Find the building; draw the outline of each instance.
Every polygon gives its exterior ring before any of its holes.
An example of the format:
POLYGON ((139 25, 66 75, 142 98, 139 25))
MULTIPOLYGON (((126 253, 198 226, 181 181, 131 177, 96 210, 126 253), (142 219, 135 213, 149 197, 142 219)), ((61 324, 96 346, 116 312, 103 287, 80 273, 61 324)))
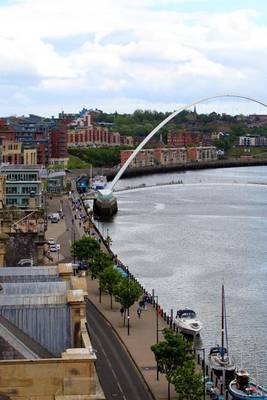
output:
MULTIPOLYGON (((156 166, 157 165, 166 166, 184 164, 188 161, 212 161, 217 159, 217 151, 215 146, 198 146, 196 147, 188 147, 168 148, 146 149, 141 150, 136 156, 134 160, 130 163, 129 168, 135 168, 156 166)), ((121 166, 126 162, 133 152, 133 150, 122 150, 120 153, 121 166)))
POLYGON ((217 160, 217 150, 215 146, 199 146, 195 147, 188 147, 187 150, 187 160, 192 162, 196 161, 199 162, 203 161, 204 162, 217 160))
POLYGON ((238 146, 251 147, 267 147, 267 138, 262 136, 256 135, 247 135, 245 136, 239 136, 238 139, 238 146))
POLYGON ((23 154, 23 164, 26 165, 36 165, 37 163, 37 149, 32 149, 28 148, 30 149, 24 149, 23 154))
POLYGON ((72 264, 59 264, 58 266, 22 267, 0 268, 0 279, 1 283, 0 300, 0 390, 2 399, 24 399, 33 400, 37 399, 56 400, 78 399, 91 400, 103 400, 105 397, 97 376, 95 364, 97 358, 92 346, 87 329, 85 302, 86 294, 86 277, 73 277, 72 264))
MULTIPOLYGON (((131 163, 130 162, 129 168, 136 168, 143 167, 154 166, 155 164, 154 150, 152 149, 144 149, 139 152, 131 163)), ((133 152, 132 150, 124 150, 120 152, 121 165, 122 163, 122 165, 126 162, 133 152)))
POLYGON ((154 150, 154 154, 155 160, 157 160, 160 165, 171 165, 175 164, 186 163, 187 159, 187 152, 185 147, 180 147, 176 148, 162 148, 156 149, 154 150))
POLYGON ((65 178, 66 174, 65 171, 61 170, 63 171, 48 171, 47 180, 47 192, 49 193, 53 193, 62 194, 64 190, 65 186, 65 178))
POLYGON ((42 169, 39 165, 2 165, 0 168, 0 176, 5 176, 5 202, 6 206, 13 206, 21 208, 39 208, 43 206, 43 184, 41 179, 42 169))
POLYGON ((12 141, 4 140, 2 141, 1 150, 1 162, 3 163, 18 164, 22 164, 22 147, 21 143, 12 141))
POLYGON ((93 126, 89 127, 69 129, 67 133, 68 139, 67 138, 68 147, 79 147, 81 146, 96 147, 119 146, 121 142, 120 140, 121 136, 118 132, 109 132, 107 128, 102 127, 98 126, 93 126))
POLYGON ((60 164, 65 166, 66 167, 68 162, 67 141, 68 137, 66 129, 64 126, 62 126, 59 128, 52 129, 49 135, 49 164, 51 165, 60 164))
POLYGON ((184 147, 186 146, 195 144, 196 145, 201 143, 201 139, 200 135, 196 134, 193 134, 185 131, 183 132, 168 132, 167 135, 167 145, 170 147, 184 147))

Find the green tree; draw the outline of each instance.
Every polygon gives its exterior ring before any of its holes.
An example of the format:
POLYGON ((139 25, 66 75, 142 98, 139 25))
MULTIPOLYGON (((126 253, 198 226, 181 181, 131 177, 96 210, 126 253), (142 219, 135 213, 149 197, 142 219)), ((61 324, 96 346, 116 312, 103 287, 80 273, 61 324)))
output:
POLYGON ((101 303, 102 288, 101 281, 101 275, 104 271, 106 269, 110 267, 114 268, 113 267, 113 262, 111 256, 101 251, 101 252, 97 253, 90 263, 90 268, 91 278, 94 279, 99 278, 99 302, 101 303))
POLYGON ((100 245, 98 241, 95 238, 83 236, 82 238, 74 242, 71 247, 71 254, 78 259, 82 261, 86 261, 88 262, 94 258, 100 251, 100 245))
POLYGON ((92 279, 94 279, 99 278, 101 273, 107 268, 112 266, 113 268, 113 262, 111 256, 101 251, 102 252, 98 252, 92 260, 90 264, 90 271, 92 279))
MULTIPOLYGON (((128 309, 139 299, 143 292, 139 284, 133 281, 128 278, 122 278, 119 282, 114 289, 114 292, 115 300, 120 303, 124 310, 128 309)), ((124 327, 125 325, 125 312, 124 314, 124 327)))
POLYGON ((157 344, 152 345, 151 348, 155 356, 156 361, 159 372, 164 373, 166 376, 168 383, 168 399, 170 396, 170 383, 172 383, 172 378, 175 371, 184 364, 185 361, 192 356, 186 351, 188 344, 184 339, 184 337, 180 334, 175 333, 169 329, 164 329, 163 333, 165 341, 162 341, 157 344))
POLYGON ((175 370, 172 376, 172 383, 174 384, 176 392, 179 396, 179 400, 198 400, 202 398, 203 392, 203 385, 202 378, 201 374, 197 373, 195 363, 193 360, 188 360, 183 363, 183 365, 175 370))
POLYGON ((119 273, 117 269, 115 269, 113 265, 104 269, 104 270, 100 275, 100 284, 102 289, 107 292, 110 296, 110 307, 112 310, 112 297, 114 290, 114 289, 119 282, 122 278, 121 274, 119 273))

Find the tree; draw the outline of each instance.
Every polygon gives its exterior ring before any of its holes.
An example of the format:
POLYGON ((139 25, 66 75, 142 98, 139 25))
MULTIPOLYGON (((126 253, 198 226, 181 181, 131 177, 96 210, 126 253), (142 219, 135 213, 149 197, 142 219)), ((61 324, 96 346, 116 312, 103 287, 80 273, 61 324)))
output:
POLYGON ((194 360, 186 360, 181 367, 177 368, 173 374, 172 379, 172 383, 174 384, 176 392, 179 394, 179 399, 184 400, 198 400, 202 398, 203 391, 203 387, 202 376, 196 372, 194 360))
POLYGON ((107 268, 112 266, 113 268, 113 262, 111 256, 101 251, 102 252, 98 252, 92 260, 90 264, 90 271, 92 279, 95 279, 100 277, 101 273, 107 268))
MULTIPOLYGON (((128 278, 122 278, 119 282, 114 289, 114 292, 115 300, 120 303, 124 310, 128 309, 139 299, 143 292, 139 284, 133 281, 128 278)), ((124 314, 124 327, 125 325, 125 312, 124 314)))
POLYGON ((169 329, 164 329, 163 332, 164 338, 165 340, 151 346, 151 349, 154 353, 158 368, 159 372, 164 373, 166 376, 168 383, 168 399, 170 396, 170 383, 172 383, 172 378, 175 371, 184 364, 185 361, 192 356, 186 351, 188 345, 184 338, 181 334, 177 334, 169 329))
POLYGON ((100 282, 101 288, 105 291, 109 293, 110 297, 110 307, 112 310, 112 297, 114 290, 114 289, 119 282, 122 278, 121 274, 119 273, 117 269, 115 269, 113 265, 104 269, 104 270, 100 275, 100 282))
POLYGON ((83 236, 82 238, 74 242, 71 247, 71 254, 78 259, 82 261, 89 261, 93 259, 100 251, 100 245, 98 241, 95 238, 83 236))
POLYGON ((102 295, 101 289, 102 285, 101 284, 101 275, 104 271, 106 269, 110 267, 114 268, 113 267, 113 262, 111 256, 101 251, 97 254, 95 256, 90 264, 90 268, 91 278, 94 279, 99 278, 99 301, 101 304, 101 293, 102 295))

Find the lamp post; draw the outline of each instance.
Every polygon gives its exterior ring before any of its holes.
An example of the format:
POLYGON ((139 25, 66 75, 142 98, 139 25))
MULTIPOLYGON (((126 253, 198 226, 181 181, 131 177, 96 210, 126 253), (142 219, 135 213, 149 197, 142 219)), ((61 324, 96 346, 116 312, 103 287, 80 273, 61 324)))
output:
MULTIPOLYGON (((68 228, 67 231, 69 231, 73 233, 73 238, 72 245, 76 240, 75 227, 71 227, 73 228, 68 228)), ((75 254, 74 252, 73 259, 75 265, 76 257, 75 259, 75 254)), ((74 221, 73 222, 74 224, 74 221)))
POLYGON ((205 348, 197 348, 193 349, 188 349, 185 351, 192 352, 202 352, 202 358, 203 356, 202 363, 202 370, 203 388, 203 400, 205 400, 206 396, 205 397, 206 392, 205 379, 205 371, 206 367, 205 360, 205 348))
MULTIPOLYGON (((158 320, 158 295, 155 295, 154 293, 154 289, 152 289, 152 295, 153 303, 154 305, 154 300, 156 297, 156 342, 158 345, 159 341, 159 337, 158 320)), ((158 365, 158 361, 157 364, 157 369, 156 367, 157 373, 157 380, 159 380, 159 374, 158 365)))

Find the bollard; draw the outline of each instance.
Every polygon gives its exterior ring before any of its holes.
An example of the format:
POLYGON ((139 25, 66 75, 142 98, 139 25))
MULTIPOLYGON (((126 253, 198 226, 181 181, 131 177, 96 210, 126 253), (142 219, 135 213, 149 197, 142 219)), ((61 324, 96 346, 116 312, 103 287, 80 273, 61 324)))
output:
POLYGON ((211 381, 213 381, 213 371, 212 369, 210 375, 211 381))
POLYGON ((209 367, 210 366, 206 365, 206 375, 209 376, 209 367))
POLYGON ((197 358, 197 362, 199 366, 200 364, 200 355, 198 353, 197 358))
MULTIPOLYGON (((165 322, 166 320, 166 313, 164 311, 163 316, 165 322)), ((163 313, 163 310, 162 311, 163 313)))

